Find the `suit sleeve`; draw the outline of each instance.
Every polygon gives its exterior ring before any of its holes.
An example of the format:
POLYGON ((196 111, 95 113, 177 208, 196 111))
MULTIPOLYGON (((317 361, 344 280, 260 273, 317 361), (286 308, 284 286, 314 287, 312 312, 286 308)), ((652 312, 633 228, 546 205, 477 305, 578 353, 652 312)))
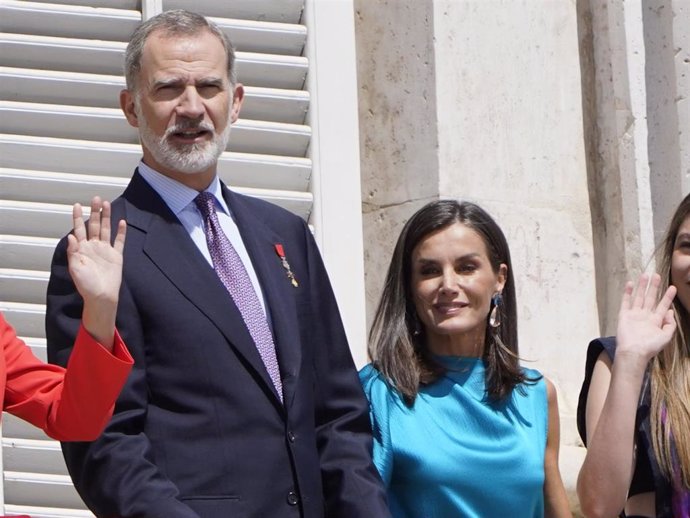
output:
POLYGON ((370 414, 373 436, 373 460, 386 488, 390 487, 393 469, 393 454, 390 433, 390 423, 389 410, 393 403, 392 391, 370 363, 360 371, 359 377, 370 406, 370 414))
POLYGON ((304 229, 307 242, 310 298, 315 317, 312 321, 316 404, 317 444, 321 467, 325 506, 327 518, 348 518, 359 517, 386 518, 390 516, 382 483, 372 460, 372 435, 368 407, 350 351, 338 308, 324 265, 311 233, 305 225, 304 229))
MULTIPOLYGON (((157 467, 152 456, 150 443, 144 428, 147 404, 146 368, 143 333, 136 308, 124 280, 118 307, 117 325, 136 363, 116 403, 113 416, 102 435, 93 442, 63 443, 62 447, 68 469, 77 490, 86 504, 99 518, 115 518, 200 518, 197 514, 178 499, 179 490, 157 467)), ((82 306, 82 301, 72 282, 67 268, 66 239, 62 239, 54 254, 48 289, 46 323, 49 361, 63 365, 76 353, 71 347, 78 329, 82 306)))
POLYGON ((13 329, 0 314, 0 331, 6 372, 5 401, 5 410, 24 419, 41 428, 51 437, 63 441, 94 440, 99 436, 112 414, 114 403, 131 369, 132 359, 117 333, 112 355, 81 327, 74 346, 74 354, 66 370, 57 366, 45 364, 35 357, 25 343, 18 339, 13 329))

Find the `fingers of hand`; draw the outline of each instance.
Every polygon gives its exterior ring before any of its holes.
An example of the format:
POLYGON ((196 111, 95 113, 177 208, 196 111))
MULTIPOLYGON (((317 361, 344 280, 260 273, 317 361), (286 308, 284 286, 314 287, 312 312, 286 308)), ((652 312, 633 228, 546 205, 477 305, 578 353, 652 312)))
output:
POLYGON ((673 315, 671 307, 677 291, 676 286, 669 286, 664 294, 659 301, 655 310, 656 313, 665 317, 669 311, 673 315))
POLYGON ((97 196, 92 198, 91 205, 91 211, 88 223, 88 239, 91 240, 100 238, 101 224, 101 198, 97 196))
POLYGON ((644 274, 640 274, 633 296, 633 283, 629 281, 626 284, 622 299, 621 310, 640 310, 651 313, 655 313, 662 318, 672 305, 676 293, 676 289, 673 285, 667 289, 661 298, 658 298, 659 289, 661 282, 661 277, 656 273, 651 276, 644 274))
POLYGON ((114 243, 114 247, 116 251, 122 254, 123 252, 126 234, 126 228, 127 228, 125 220, 119 220, 118 227, 116 237, 114 243))
POLYGON ((647 290, 647 286, 649 282, 649 278, 646 274, 642 273, 638 279, 637 287, 635 293, 632 303, 632 308, 642 308, 644 304, 645 294, 647 290))
POLYGON ((669 332, 671 337, 675 331, 676 323, 674 313, 672 309, 668 309, 664 315, 662 325, 662 330, 669 332))
POLYGON ((660 276, 655 273, 650 277, 647 287, 646 294, 642 293, 645 295, 643 303, 643 309, 653 311, 655 306, 657 303, 657 299, 660 282, 660 276))
POLYGON ((633 286, 633 281, 628 281, 625 286, 621 302, 621 310, 628 309, 631 307, 632 300, 633 286))
POLYGON ((111 232, 110 221, 111 207, 109 201, 102 201, 102 208, 100 216, 100 239, 106 243, 110 243, 111 232))
MULTIPOLYGON (((67 237, 68 243, 67 247, 67 251, 68 257, 71 257, 73 254, 77 252, 79 247, 77 237, 74 236, 76 235, 69 234, 67 237)), ((83 227, 83 223, 82 221, 82 225, 83 227)), ((76 233, 76 228, 75 231, 76 233)))
POLYGON ((76 202, 73 207, 73 234, 77 241, 82 241, 87 238, 86 234, 86 230, 83 218, 83 213, 81 205, 76 202))

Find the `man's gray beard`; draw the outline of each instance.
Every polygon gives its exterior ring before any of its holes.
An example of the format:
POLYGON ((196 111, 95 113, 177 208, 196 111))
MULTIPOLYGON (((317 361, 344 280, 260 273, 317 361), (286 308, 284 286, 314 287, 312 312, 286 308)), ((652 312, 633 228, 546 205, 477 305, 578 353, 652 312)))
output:
POLYGON ((202 122, 197 125, 185 124, 179 124, 169 129, 160 137, 156 136, 151 129, 142 113, 137 110, 140 138, 143 144, 153 156, 157 163, 176 172, 184 174, 196 174, 207 170, 215 164, 227 145, 231 128, 231 123, 229 119, 225 128, 219 135, 210 124, 202 122), (213 137, 211 141, 178 146, 171 143, 170 136, 181 128, 190 129, 196 128, 212 132, 213 137))

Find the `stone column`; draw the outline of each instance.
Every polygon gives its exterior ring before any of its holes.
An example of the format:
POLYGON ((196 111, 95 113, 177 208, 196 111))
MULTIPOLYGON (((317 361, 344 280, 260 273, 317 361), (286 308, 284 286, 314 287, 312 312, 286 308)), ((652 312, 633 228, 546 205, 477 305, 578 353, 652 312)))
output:
POLYGON ((690 3, 686 0, 673 0, 671 4, 673 9, 673 18, 672 22, 673 38, 672 46, 673 50, 677 94, 674 100, 678 115, 679 156, 681 184, 682 192, 686 194, 690 191, 690 66, 690 3))
POLYGON ((690 110, 687 98, 690 92, 690 81, 688 72, 690 65, 688 42, 690 35, 690 3, 686 0, 670 2, 666 0, 646 0, 643 5, 642 13, 645 43, 647 110, 648 119, 650 176, 653 212, 653 226, 656 243, 660 242, 666 227, 677 205, 690 188, 690 110))
POLYGON ((435 59, 434 50, 433 6, 432 0, 355 0, 359 94, 360 136, 366 296, 367 300, 367 320, 370 325, 380 295, 395 241, 408 217, 423 205, 439 196, 439 173, 435 59))

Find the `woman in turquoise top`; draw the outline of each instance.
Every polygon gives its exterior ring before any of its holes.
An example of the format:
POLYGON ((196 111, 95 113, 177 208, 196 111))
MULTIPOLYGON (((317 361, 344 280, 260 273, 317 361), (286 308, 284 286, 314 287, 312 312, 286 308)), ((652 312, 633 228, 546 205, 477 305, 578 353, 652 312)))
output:
POLYGON ((370 353, 373 363, 361 370, 360 377, 370 402, 374 439, 374 461, 387 488, 391 510, 395 518, 510 518, 572 517, 558 468, 559 422, 555 388, 536 371, 521 368, 518 359, 515 290, 508 246, 504 235, 493 219, 477 205, 446 200, 428 203, 407 222, 397 242, 370 336, 370 353))

